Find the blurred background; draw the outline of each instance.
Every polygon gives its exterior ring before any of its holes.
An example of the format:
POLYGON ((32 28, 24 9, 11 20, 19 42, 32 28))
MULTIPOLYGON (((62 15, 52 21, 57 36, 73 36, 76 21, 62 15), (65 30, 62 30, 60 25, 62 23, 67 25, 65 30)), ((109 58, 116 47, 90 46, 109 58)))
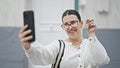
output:
MULTIPOLYGON (((88 18, 92 18, 94 19, 96 24, 97 24, 97 31, 96 33, 99 39, 106 49, 110 57, 111 61, 108 65, 103 66, 100 68, 119 68, 120 64, 120 35, 120 14, 119 16, 120 8, 120 0, 0 0, 0 68, 50 68, 50 65, 46 66, 34 65, 29 61, 25 55, 23 50, 19 41, 18 34, 20 29, 23 25, 23 11, 28 10, 33 10, 35 15, 35 23, 36 35, 36 39, 43 44, 46 45, 53 41, 54 40, 59 39, 63 39, 67 37, 65 34, 65 33, 60 26, 62 23, 61 19, 62 15, 63 12, 68 9, 73 9, 77 10, 80 14, 83 21, 84 21, 88 18)), ((84 29, 83 32, 84 37, 86 37, 86 33, 84 29)))

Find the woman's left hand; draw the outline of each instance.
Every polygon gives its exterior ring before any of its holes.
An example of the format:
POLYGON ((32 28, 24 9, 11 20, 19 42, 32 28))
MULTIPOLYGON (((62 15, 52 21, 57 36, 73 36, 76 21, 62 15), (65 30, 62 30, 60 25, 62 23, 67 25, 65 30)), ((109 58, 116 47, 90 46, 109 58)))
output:
POLYGON ((87 18, 86 23, 88 26, 87 30, 89 38, 90 37, 91 37, 95 36, 96 24, 95 24, 93 19, 88 19, 87 18))

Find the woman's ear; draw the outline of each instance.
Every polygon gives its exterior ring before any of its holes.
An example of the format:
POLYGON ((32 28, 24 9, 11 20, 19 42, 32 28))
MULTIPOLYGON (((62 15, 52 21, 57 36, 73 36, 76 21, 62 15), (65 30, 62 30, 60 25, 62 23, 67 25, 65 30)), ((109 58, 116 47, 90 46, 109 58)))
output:
POLYGON ((82 29, 83 25, 83 21, 80 22, 80 26, 82 29))

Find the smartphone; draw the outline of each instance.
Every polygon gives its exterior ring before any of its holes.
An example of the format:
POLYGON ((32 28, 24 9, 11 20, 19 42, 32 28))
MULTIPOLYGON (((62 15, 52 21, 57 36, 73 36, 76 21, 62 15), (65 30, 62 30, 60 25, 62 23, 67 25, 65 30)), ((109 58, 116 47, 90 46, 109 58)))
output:
POLYGON ((34 13, 31 9, 30 11, 24 11, 23 13, 24 25, 28 25, 28 28, 26 29, 30 29, 32 32, 28 35, 26 36, 32 35, 33 36, 32 40, 29 40, 29 42, 34 42, 35 40, 35 28, 34 17, 34 13))

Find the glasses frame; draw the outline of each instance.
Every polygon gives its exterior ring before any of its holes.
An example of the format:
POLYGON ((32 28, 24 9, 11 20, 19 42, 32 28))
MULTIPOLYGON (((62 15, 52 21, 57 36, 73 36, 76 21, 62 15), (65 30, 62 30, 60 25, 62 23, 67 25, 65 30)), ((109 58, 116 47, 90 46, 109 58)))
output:
POLYGON ((68 25, 68 22, 66 26, 66 23, 62 24, 61 27, 66 30, 67 29, 71 26, 72 27, 76 27, 77 26, 79 21, 77 20, 72 20, 74 21, 70 21, 68 25), (75 26, 75 24, 76 24, 76 25, 75 26))

